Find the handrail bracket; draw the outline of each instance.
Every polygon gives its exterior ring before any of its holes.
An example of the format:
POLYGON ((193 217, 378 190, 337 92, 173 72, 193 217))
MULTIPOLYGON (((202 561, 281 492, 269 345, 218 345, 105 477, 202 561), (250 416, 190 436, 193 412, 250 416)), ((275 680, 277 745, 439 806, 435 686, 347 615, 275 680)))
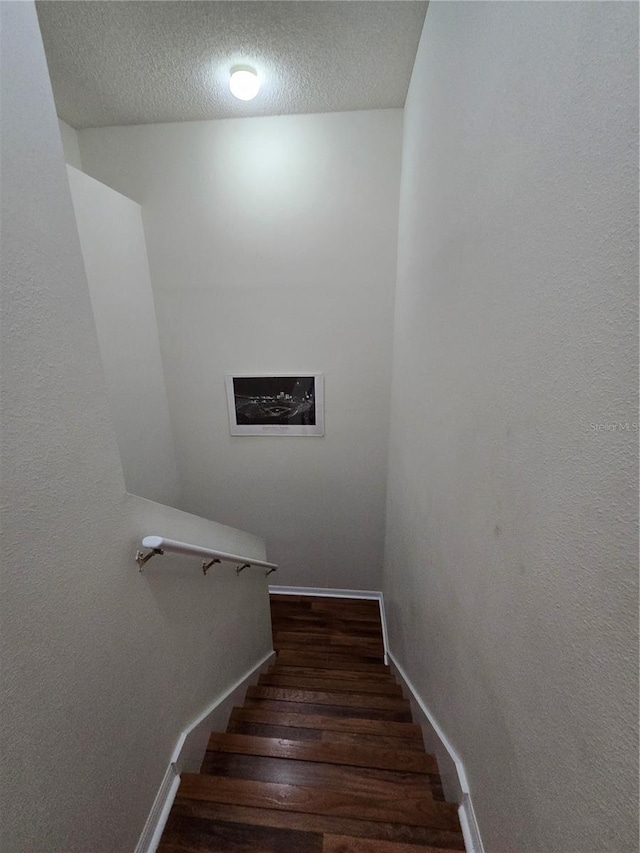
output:
POLYGON ((202 562, 202 566, 203 574, 206 576, 209 569, 215 564, 221 563, 221 560, 217 558, 213 558, 208 564, 204 559, 202 562))
POLYGON ((164 551, 161 549, 154 548, 145 555, 141 550, 137 550, 135 559, 139 567, 139 570, 142 571, 144 566, 153 556, 158 555, 163 555, 164 551))

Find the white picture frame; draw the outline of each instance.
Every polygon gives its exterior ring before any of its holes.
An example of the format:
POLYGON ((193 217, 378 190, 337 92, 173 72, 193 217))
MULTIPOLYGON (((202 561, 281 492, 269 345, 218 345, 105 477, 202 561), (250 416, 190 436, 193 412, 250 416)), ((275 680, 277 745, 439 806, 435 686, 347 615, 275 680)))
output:
POLYGON ((322 373, 298 372, 270 374, 259 373, 249 374, 230 374, 225 377, 228 410, 231 436, 324 436, 324 377, 322 373))

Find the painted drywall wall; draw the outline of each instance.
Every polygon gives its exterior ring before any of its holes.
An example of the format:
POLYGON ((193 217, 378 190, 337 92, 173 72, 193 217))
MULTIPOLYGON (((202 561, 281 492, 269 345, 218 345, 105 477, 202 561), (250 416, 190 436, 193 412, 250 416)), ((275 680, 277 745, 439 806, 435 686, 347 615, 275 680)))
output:
POLYGON ((82 164, 78 138, 76 130, 68 124, 60 119, 58 119, 58 123, 62 142, 64 156, 67 163, 77 169, 82 170, 82 164))
POLYGON ((69 181, 114 424, 127 490, 131 493, 168 505, 179 506, 180 491, 165 384, 159 345, 155 309, 151 285, 140 205, 78 170, 67 166, 69 181))
POLYGON ((395 274, 402 111, 378 111, 94 129, 78 133, 86 172, 141 203, 142 209, 184 508, 253 531, 266 538, 271 556, 281 565, 279 583, 322 587, 379 588, 382 566, 393 299, 395 274), (224 374, 315 371, 325 374, 325 437, 230 437, 224 383, 224 374))
POLYGON ((30 2, 1 3, 2 187, 2 425, 0 499, 3 514, 0 623, 1 656, 0 731, 2 756, 0 846, 3 851, 109 853, 134 849, 180 732, 267 653, 271 645, 265 574, 247 570, 238 578, 232 565, 203 577, 198 561, 168 555, 154 558, 142 574, 132 560, 140 534, 155 533, 261 558, 265 545, 256 537, 126 494, 112 422, 56 118, 34 7, 30 2))
POLYGON ((637 849, 637 440, 638 128, 637 3, 448 3, 430 3, 406 106, 401 194, 385 576, 385 599, 392 650, 463 760, 487 853, 625 853, 637 849))

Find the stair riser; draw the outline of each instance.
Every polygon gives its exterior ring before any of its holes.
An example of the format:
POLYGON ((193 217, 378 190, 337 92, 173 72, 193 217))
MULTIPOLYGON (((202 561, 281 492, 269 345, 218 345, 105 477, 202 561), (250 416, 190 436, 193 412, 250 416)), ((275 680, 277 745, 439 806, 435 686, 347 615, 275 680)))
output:
POLYGON ((392 697, 334 691, 307 690, 294 688, 264 687, 249 687, 246 698, 255 699, 264 699, 321 705, 327 705, 396 711, 406 711, 410 708, 408 701, 398 697, 392 697))
POLYGON ((321 704, 289 702, 280 700, 254 699, 248 698, 243 706, 248 709, 252 708, 279 712, 308 715, 321 715, 354 719, 385 721, 400 723, 412 723, 411 711, 394 711, 390 710, 356 707, 334 706, 321 704))
POLYGON ((386 735, 421 739, 422 735, 419 726, 410 721, 397 723, 364 718, 347 718, 334 715, 330 716, 323 713, 315 714, 304 713, 298 708, 299 713, 293 713, 281 712, 262 707, 251 707, 246 705, 242 708, 234 708, 231 715, 232 720, 262 723, 271 723, 282 725, 352 733, 353 734, 386 735))
POLYGON ((277 674, 262 674, 259 679, 259 685, 281 687, 297 688, 307 690, 365 693, 394 696, 402 698, 402 689, 397 684, 356 680, 350 682, 345 679, 335 680, 324 678, 308 678, 284 676, 277 674))
POLYGON ((178 815, 186 817, 201 817, 213 821, 235 822, 246 825, 293 829, 321 833, 340 833, 358 839, 372 839, 389 842, 431 845, 441 850, 465 850, 461 832, 410 826, 395 823, 366 821, 355 819, 326 817, 321 815, 288 812, 265 808, 254 808, 187 799, 182 800, 179 793, 172 810, 178 815))
POLYGON ((342 744, 320 743, 311 744, 292 740, 287 741, 275 739, 257 738, 227 734, 212 734, 207 748, 212 751, 259 756, 356 767, 390 770, 406 773, 437 773, 437 765, 433 757, 414 752, 404 752, 342 744))
POLYGON ((225 779, 196 774, 183 774, 180 789, 180 798, 208 801, 261 808, 269 808, 293 812, 328 816, 354 818, 372 821, 404 823, 410 826, 422 826, 456 831, 459 826, 456 808, 450 804, 434 802, 429 796, 410 796, 401 790, 397 795, 380 797, 367 794, 357 794, 346 791, 329 791, 307 787, 229 778, 225 779))

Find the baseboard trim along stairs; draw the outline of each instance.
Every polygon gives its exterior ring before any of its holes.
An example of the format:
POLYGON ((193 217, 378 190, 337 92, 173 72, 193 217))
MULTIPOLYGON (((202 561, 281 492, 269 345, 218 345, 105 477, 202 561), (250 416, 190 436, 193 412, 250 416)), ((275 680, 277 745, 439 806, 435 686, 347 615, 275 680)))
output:
POLYGON ((254 683, 260 673, 266 670, 275 658, 275 652, 271 651, 239 680, 221 696, 215 699, 179 736, 168 766, 135 850, 135 853, 155 853, 180 784, 180 774, 187 771, 197 771, 202 763, 211 731, 217 729, 226 727, 232 708, 240 702, 249 686, 254 683))
POLYGON ((458 813, 467 853, 485 853, 473 806, 466 774, 463 763, 426 704, 418 694, 402 668, 389 651, 388 655, 392 669, 403 686, 410 699, 414 719, 421 727, 426 748, 435 754, 445 794, 449 801, 459 803, 458 813))
POLYGON ((373 591, 320 589, 270 586, 275 649, 205 711, 180 736, 135 853, 255 849, 257 853, 432 853, 463 849, 471 853, 484 853, 463 764, 442 730, 389 649, 382 592, 373 591))

